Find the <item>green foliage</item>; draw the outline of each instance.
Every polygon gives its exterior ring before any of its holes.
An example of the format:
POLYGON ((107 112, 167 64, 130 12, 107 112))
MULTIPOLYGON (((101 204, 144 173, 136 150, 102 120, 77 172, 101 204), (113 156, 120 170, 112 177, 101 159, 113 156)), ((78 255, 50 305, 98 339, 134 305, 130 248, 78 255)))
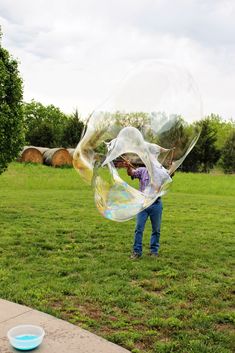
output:
POLYGON ((215 146, 220 150, 222 149, 226 141, 229 137, 230 136, 232 131, 235 127, 235 121, 233 120, 226 121, 222 119, 223 118, 218 115, 214 114, 211 114, 211 115, 207 117, 209 119, 211 127, 216 131, 216 138, 215 146))
POLYGON ((42 121, 42 122, 33 128, 29 133, 27 131, 27 140, 28 144, 36 146, 55 147, 55 139, 54 132, 52 124, 47 121, 42 121))
POLYGON ((77 110, 70 116, 69 116, 66 122, 63 133, 62 140, 62 145, 65 147, 76 147, 78 143, 79 142, 84 128, 84 124, 81 120, 81 119, 77 110))
POLYGON ((225 173, 235 173, 235 129, 231 134, 226 141, 224 146, 222 150, 221 157, 221 166, 222 166, 225 173))
POLYGON ((182 150, 184 149, 188 142, 192 126, 186 124, 182 117, 178 115, 174 115, 174 119, 172 116, 172 120, 170 123, 166 118, 166 123, 162 126, 158 140, 156 141, 159 145, 164 147, 165 148, 171 148, 177 146, 177 149, 182 150))
POLYGON ((201 133, 197 143, 193 149, 190 153, 186 158, 182 166, 182 170, 187 172, 191 171, 192 172, 204 172, 208 173, 212 169, 219 159, 220 155, 220 150, 216 147, 217 135, 217 131, 211 122, 210 118, 206 118, 198 123, 201 129, 201 133))
MULTIPOLYGON (((5 170, 10 162, 17 157, 23 146, 24 140, 22 106, 22 98, 23 92, 22 85, 22 81, 19 74, 17 61, 12 58, 8 52, 2 47, 0 42, 0 174, 5 170)), ((1 31, 0 33, 0 40, 1 42, 1 31)))
POLYGON ((60 109, 52 105, 45 106, 42 104, 33 100, 29 103, 24 103, 24 119, 26 131, 26 143, 30 145, 46 147, 52 148, 62 146, 64 130, 68 122, 68 118, 65 114, 60 111, 60 109))
POLYGON ((141 131, 143 131, 148 123, 148 114, 147 114, 143 112, 135 112, 125 113, 118 111, 115 113, 115 117, 117 120, 117 124, 121 126, 122 128, 130 126, 132 126, 140 130, 141 131))

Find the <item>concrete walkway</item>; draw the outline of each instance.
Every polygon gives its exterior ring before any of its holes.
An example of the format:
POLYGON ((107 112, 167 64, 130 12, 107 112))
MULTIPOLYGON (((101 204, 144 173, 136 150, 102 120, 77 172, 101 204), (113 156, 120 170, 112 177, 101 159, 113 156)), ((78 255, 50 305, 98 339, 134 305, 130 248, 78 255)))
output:
POLYGON ((19 352, 10 346, 7 337, 7 331, 14 326, 22 324, 30 324, 42 326, 45 332, 45 336, 42 344, 35 350, 32 352, 49 353, 130 353, 129 351, 114 344, 91 333, 67 322, 56 318, 49 315, 29 308, 24 306, 0 299, 0 353, 6 353, 19 352))

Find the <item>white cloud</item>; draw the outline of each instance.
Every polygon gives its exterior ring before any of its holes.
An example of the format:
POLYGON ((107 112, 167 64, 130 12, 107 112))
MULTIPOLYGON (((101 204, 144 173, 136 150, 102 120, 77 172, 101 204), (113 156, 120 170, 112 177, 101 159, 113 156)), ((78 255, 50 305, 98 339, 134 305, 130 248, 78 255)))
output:
POLYGON ((93 110, 112 90, 117 81, 139 60, 154 58, 162 58, 169 59, 188 68, 198 83, 204 103, 205 114, 212 112, 218 113, 226 118, 235 117, 234 93, 235 87, 235 45, 234 41, 235 29, 234 21, 235 5, 234 1, 190 0, 178 0, 173 2, 169 0, 89 0, 83 1, 67 0, 39 0, 35 1, 25 0, 0 0, 0 21, 4 35, 2 44, 21 62, 20 69, 24 80, 25 92, 25 100, 36 99, 45 104, 55 104, 70 113, 76 106, 81 110, 93 110))

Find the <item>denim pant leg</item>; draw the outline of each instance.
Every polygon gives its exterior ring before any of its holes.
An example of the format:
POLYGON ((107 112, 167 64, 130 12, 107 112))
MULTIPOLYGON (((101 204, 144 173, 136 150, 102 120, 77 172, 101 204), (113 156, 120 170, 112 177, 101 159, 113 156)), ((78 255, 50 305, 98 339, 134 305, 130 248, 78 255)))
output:
POLYGON ((135 252, 141 255, 142 253, 142 240, 144 228, 148 217, 148 213, 146 210, 142 210, 137 216, 136 222, 136 226, 134 240, 134 244, 133 248, 134 252, 135 252))
POLYGON ((150 252, 153 253, 158 253, 158 250, 160 246, 160 230, 161 226, 162 210, 162 202, 161 200, 157 200, 156 202, 149 207, 150 221, 151 219, 152 228, 152 232, 150 242, 150 252))

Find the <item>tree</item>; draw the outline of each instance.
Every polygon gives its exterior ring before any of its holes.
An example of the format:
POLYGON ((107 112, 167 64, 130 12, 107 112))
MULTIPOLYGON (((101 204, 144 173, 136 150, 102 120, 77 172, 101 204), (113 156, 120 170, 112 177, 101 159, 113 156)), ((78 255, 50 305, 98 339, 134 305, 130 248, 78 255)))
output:
POLYGON ((235 130, 233 130, 231 134, 228 138, 222 150, 221 157, 221 164, 223 168, 225 173, 235 173, 235 130))
POLYGON ((51 124, 46 121, 43 121, 30 132, 30 145, 46 147, 55 147, 54 141, 55 141, 53 128, 51 124))
POLYGON ((70 116, 68 118, 65 125, 63 133, 62 142, 63 146, 66 147, 76 147, 78 143, 80 140, 82 132, 84 128, 84 124, 81 120, 77 108, 74 113, 70 116))
POLYGON ((24 103, 24 119, 26 131, 26 142, 31 145, 49 147, 49 148, 62 146, 63 135, 65 127, 67 123, 68 118, 65 114, 60 111, 60 109, 52 105, 45 106, 38 102, 33 100, 29 103, 24 103))
POLYGON ((147 113, 141 112, 133 112, 125 113, 120 111, 116 111, 114 114, 117 125, 121 127, 122 128, 130 126, 132 126, 136 128, 141 131, 143 131, 144 130, 146 125, 148 125, 149 120, 148 115, 147 113))
POLYGON ((24 144, 23 118, 22 109, 22 96, 23 98, 22 80, 19 74, 17 61, 13 59, 7 50, 2 47, 1 42, 1 31, 0 33, 0 174, 5 170, 10 162, 17 157, 24 144))
POLYGON ((216 134, 216 130, 210 123, 210 118, 206 118, 198 123, 201 129, 201 133, 198 141, 193 149, 190 153, 186 158, 182 166, 182 170, 188 172, 203 172, 208 173, 212 169, 219 159, 220 155, 220 151, 216 146, 217 137, 216 134))
POLYGON ((220 116, 215 114, 212 114, 207 117, 210 121, 210 124, 216 132, 217 139, 215 143, 216 147, 221 151, 225 143, 231 134, 233 130, 235 127, 235 121, 231 119, 227 121, 225 120, 220 116))

